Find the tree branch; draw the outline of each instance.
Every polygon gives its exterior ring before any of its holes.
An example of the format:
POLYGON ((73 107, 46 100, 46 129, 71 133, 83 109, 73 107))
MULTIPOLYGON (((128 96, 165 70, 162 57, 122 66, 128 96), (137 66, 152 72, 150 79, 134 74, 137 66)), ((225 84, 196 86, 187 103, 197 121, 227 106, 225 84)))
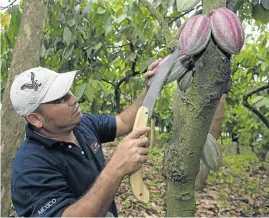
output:
POLYGON ((103 79, 101 80, 113 86, 113 87, 117 86, 111 82, 110 82, 105 79, 103 79))
POLYGON ((162 30, 163 30, 164 38, 165 36, 166 43, 168 46, 172 44, 174 39, 173 38, 169 28, 168 23, 167 23, 162 15, 146 0, 139 0, 151 13, 158 21, 160 25, 162 30))
MULTIPOLYGON (((168 22, 168 25, 172 23, 177 20, 177 19, 182 17, 194 10, 202 6, 200 5, 184 13, 177 17, 173 17, 173 19, 172 20, 168 22)), ((171 16, 170 18, 172 18, 171 16)))
POLYGON ((4 7, 2 6, 1 5, 0 10, 2 10, 8 8, 14 4, 17 0, 13 0, 13 2, 12 2, 8 5, 4 7))
MULTIPOLYGON (((116 108, 116 112, 121 112, 120 103, 120 99, 121 91, 120 86, 124 83, 128 81, 131 77, 135 76, 140 73, 137 71, 135 71, 136 64, 137 60, 137 56, 134 61, 132 63, 131 68, 131 72, 133 72, 129 75, 120 80, 115 86, 115 94, 116 108)), ((131 52, 135 52, 135 49, 133 43, 130 43, 130 48, 131 52)))
MULTIPOLYGON (((137 56, 133 62, 132 61, 131 72, 133 72, 129 75, 125 77, 121 80, 119 81, 117 85, 119 86, 123 85, 121 84, 127 81, 132 77, 137 75, 140 73, 137 71, 135 71, 136 64, 137 60, 137 56)), ((135 49, 133 43, 130 43, 130 48, 132 52, 135 52, 135 49)))
POLYGON ((248 103, 248 98, 252 95, 261 91, 269 88, 269 82, 268 84, 258 88, 254 90, 253 90, 245 95, 244 96, 243 101, 243 105, 246 107, 260 118, 261 121, 265 124, 268 129, 269 127, 269 122, 264 115, 255 108, 248 103))

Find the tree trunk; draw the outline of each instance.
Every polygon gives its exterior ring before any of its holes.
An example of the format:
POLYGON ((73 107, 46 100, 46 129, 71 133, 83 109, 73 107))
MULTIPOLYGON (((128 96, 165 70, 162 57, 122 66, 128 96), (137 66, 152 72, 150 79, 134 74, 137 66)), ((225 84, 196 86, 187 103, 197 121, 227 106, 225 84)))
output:
POLYGON ((10 101, 10 87, 13 80, 16 75, 30 68, 39 66, 40 49, 45 27, 45 22, 47 14, 47 0, 24 0, 23 2, 22 9, 23 13, 21 18, 21 22, 12 58, 10 71, 8 77, 8 79, 3 98, 2 118, 1 139, 1 163, 2 167, 1 180, 1 216, 6 218, 9 214, 9 210, 11 202, 10 183, 10 178, 13 159, 17 148, 23 139, 24 135, 24 119, 19 117, 13 108, 10 101))
POLYGON ((218 140, 221 135, 221 128, 222 122, 224 118, 224 108, 226 100, 226 95, 223 95, 221 98, 215 113, 214 116, 210 129, 210 134, 213 135, 216 140, 218 140))
POLYGON ((210 169, 206 166, 202 160, 200 160, 200 170, 196 178, 195 185, 195 187, 197 191, 201 191, 203 190, 205 186, 205 182, 210 172, 210 169))
POLYGON ((219 101, 222 95, 227 88, 230 76, 230 59, 223 52, 219 50, 211 39, 203 55, 196 61, 195 66, 196 71, 192 85, 183 95, 177 90, 175 95, 173 111, 174 111, 174 129, 173 144, 169 146, 168 156, 165 167, 167 182, 167 216, 171 217, 176 216, 194 216, 195 210, 195 179, 199 171, 201 155, 202 149, 207 137, 212 120, 219 101))
MULTIPOLYGON (((221 129, 222 121, 224 118, 224 106, 226 101, 226 97, 227 96, 223 95, 217 107, 212 123, 210 127, 210 133, 217 141, 221 134, 221 129)), ((200 161, 200 170, 196 178, 196 184, 195 182, 196 190, 202 191, 205 185, 205 182, 210 172, 210 169, 202 162, 204 161, 200 161)))

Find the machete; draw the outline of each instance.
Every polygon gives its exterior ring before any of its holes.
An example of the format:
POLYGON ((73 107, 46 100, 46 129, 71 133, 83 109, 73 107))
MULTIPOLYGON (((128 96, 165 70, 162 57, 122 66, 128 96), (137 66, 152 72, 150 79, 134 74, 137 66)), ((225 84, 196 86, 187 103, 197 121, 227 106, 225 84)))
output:
MULTIPOLYGON (((147 127, 147 122, 151 114, 157 98, 162 88, 172 69, 176 62, 181 61, 181 58, 184 59, 183 55, 180 57, 180 51, 178 47, 163 64, 160 68, 158 73, 155 74, 158 76, 154 76, 151 84, 148 90, 141 107, 138 110, 135 120, 134 124, 133 129, 140 127, 147 127)), ((135 197, 140 201, 146 203, 149 201, 149 192, 146 186, 143 181, 142 176, 141 169, 135 173, 130 176, 131 189, 135 197)), ((183 73, 182 77, 185 74, 183 73)))

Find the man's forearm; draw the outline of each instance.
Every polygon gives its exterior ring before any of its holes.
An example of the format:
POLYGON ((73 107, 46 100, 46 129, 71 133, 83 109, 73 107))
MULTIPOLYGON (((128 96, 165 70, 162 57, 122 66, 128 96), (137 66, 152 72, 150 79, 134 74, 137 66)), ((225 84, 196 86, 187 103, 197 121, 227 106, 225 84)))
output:
POLYGON ((135 118, 136 118, 136 114, 142 103, 146 95, 147 91, 145 90, 140 94, 132 105, 127 108, 117 116, 117 122, 120 122, 121 124, 122 125, 117 125, 117 136, 120 136, 130 132, 131 131, 134 124, 135 118))
POLYGON ((62 217, 100 217, 98 216, 104 217, 108 211, 110 207, 118 189, 122 179, 123 179, 123 176, 119 175, 116 171, 107 166, 102 172, 90 190, 79 200, 75 203, 71 205, 63 212, 62 217))

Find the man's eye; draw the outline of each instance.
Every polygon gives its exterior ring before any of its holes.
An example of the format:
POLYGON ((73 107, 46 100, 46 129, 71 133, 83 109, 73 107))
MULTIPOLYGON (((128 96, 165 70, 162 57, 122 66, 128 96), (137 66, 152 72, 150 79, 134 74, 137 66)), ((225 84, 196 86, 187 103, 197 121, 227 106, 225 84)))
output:
POLYGON ((61 98, 57 99, 50 102, 47 103, 49 104, 59 104, 64 103, 64 98, 63 97, 61 98))
POLYGON ((63 96, 61 99, 60 98, 58 103, 61 104, 65 103, 65 98, 63 96))
POLYGON ((54 101, 54 104, 61 104, 65 102, 64 99, 64 97, 60 98, 54 101))

